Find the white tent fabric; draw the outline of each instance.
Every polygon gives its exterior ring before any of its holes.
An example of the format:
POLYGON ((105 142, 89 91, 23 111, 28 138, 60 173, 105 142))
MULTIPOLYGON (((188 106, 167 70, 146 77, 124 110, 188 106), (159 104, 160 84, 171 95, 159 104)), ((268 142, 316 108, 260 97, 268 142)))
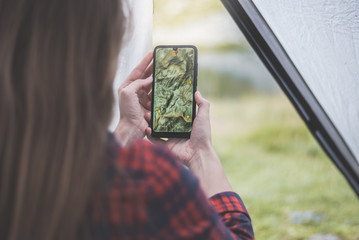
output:
POLYGON ((127 31, 119 58, 119 65, 114 84, 114 92, 116 99, 113 112, 114 112, 113 119, 110 125, 110 131, 113 131, 117 125, 120 117, 117 91, 122 82, 126 79, 129 74, 152 48, 152 36, 153 2, 152 0, 128 0, 124 7, 128 10, 125 12, 128 18, 127 23, 128 28, 127 31))
POLYGON ((304 0, 298 0, 294 1, 288 0, 269 1, 265 0, 253 0, 257 8, 269 26, 276 36, 313 93, 350 148, 358 162, 359 160, 359 0, 318 0, 314 1, 304 0))

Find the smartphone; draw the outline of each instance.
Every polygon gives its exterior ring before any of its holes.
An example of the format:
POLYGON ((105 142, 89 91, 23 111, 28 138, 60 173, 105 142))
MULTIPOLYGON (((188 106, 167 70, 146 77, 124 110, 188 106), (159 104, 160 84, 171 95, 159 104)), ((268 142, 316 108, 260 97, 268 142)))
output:
POLYGON ((154 48, 153 73, 151 117, 151 122, 152 136, 160 138, 190 138, 193 123, 196 113, 196 105, 194 97, 197 87, 197 71, 198 65, 197 61, 198 55, 198 51, 195 46, 187 45, 161 45, 154 48))

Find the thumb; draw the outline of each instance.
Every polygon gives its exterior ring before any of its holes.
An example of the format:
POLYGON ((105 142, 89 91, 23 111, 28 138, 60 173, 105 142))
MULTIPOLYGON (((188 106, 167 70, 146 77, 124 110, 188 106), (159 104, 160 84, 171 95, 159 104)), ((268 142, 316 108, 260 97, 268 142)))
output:
POLYGON ((198 115, 206 114, 209 115, 209 111, 210 105, 209 101, 202 97, 202 96, 198 90, 195 94, 195 99, 198 106, 198 115))

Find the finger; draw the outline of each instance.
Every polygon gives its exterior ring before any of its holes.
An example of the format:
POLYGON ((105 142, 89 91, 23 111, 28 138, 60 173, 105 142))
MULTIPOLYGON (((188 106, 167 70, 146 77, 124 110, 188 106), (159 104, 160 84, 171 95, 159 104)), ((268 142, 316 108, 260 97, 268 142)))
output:
POLYGON ((143 76, 146 70, 151 62, 153 58, 153 51, 150 51, 145 57, 130 74, 129 76, 123 84, 123 87, 125 87, 135 80, 143 78, 143 76))
POLYGON ((152 75, 153 73, 153 60, 148 66, 143 75, 141 78, 146 78, 152 75))
POLYGON ((151 86, 152 84, 152 77, 149 77, 145 79, 138 79, 137 81, 133 81, 128 87, 128 90, 132 92, 138 93, 139 91, 147 88, 151 86))
POLYGON ((145 119, 149 124, 151 120, 151 112, 146 112, 144 116, 145 119))
POLYGON ((151 103, 150 99, 145 105, 144 104, 145 109, 150 111, 152 106, 151 103))
POLYGON ((198 106, 198 115, 202 112, 208 114, 209 116, 209 111, 210 105, 209 101, 202 97, 202 96, 198 90, 195 94, 195 97, 196 103, 198 106))
POLYGON ((151 135, 151 128, 147 127, 149 128, 146 128, 145 133, 146 133, 146 137, 149 138, 147 139, 153 143, 162 144, 162 145, 167 143, 166 142, 166 141, 162 139, 153 137, 151 135))
POLYGON ((151 128, 147 127, 145 130, 145 133, 148 139, 152 138, 151 137, 151 128))
MULTIPOLYGON (((144 88, 144 92, 145 91, 147 95, 151 95, 150 94, 152 90, 152 84, 148 85, 144 88)), ((153 80, 153 77, 152 78, 153 80)))
POLYGON ((138 95, 139 101, 143 108, 144 107, 147 111, 151 110, 151 96, 150 96, 144 91, 140 91, 138 95))

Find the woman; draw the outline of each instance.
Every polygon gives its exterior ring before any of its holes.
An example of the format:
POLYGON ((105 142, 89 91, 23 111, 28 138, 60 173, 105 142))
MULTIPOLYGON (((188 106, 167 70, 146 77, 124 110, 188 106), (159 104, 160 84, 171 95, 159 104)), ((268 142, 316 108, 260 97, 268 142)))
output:
POLYGON ((121 2, 114 0, 0 0, 0 175, 0 239, 45 239, 254 239, 249 215, 237 194, 233 193, 211 144, 209 120, 209 103, 197 92, 195 96, 199 108, 190 140, 172 140, 165 143, 166 147, 143 140, 145 134, 151 135, 148 127, 150 99, 148 95, 152 80, 152 52, 139 64, 119 90, 121 118, 114 135, 107 133, 113 101, 112 86, 125 25, 121 2), (186 164, 192 172, 184 168, 180 161, 186 164))

